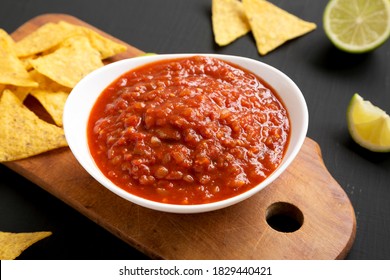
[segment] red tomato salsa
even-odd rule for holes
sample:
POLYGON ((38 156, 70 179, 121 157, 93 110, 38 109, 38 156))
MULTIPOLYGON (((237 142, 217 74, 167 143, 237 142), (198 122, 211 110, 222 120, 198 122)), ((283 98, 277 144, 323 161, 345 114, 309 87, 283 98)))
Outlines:
POLYGON ((104 90, 94 106, 88 124, 88 139, 91 153, 96 163, 103 173, 114 183, 130 193, 155 201, 173 204, 197 204, 214 202, 235 196, 252 188, 261 182, 275 170, 282 161, 289 138, 290 126, 287 112, 276 93, 259 78, 252 73, 228 62, 206 56, 195 56, 178 59, 161 61, 145 65, 125 73, 104 90))

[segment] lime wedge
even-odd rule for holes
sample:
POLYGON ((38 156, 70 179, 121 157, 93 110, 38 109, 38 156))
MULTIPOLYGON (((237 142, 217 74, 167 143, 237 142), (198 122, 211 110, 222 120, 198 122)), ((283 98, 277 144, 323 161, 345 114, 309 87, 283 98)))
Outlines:
POLYGON ((323 24, 325 32, 328 37, 335 46, 344 51, 352 53, 362 53, 372 51, 384 43, 390 37, 390 0, 330 0, 325 9, 323 16, 323 24))
POLYGON ((364 148, 374 152, 390 152, 390 116, 384 111, 370 102, 363 99, 359 94, 355 93, 350 102, 347 111, 347 119, 349 132, 354 141, 364 148))

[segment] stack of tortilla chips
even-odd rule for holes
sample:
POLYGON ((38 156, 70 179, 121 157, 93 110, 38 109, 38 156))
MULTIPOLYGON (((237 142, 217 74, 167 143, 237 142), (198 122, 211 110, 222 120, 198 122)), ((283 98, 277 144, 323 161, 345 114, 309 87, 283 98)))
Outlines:
POLYGON ((62 21, 57 23, 47 23, 21 40, 16 42, 4 30, 0 29, 0 162, 10 161, 28 157, 61 147, 67 146, 62 125, 62 116, 64 105, 68 95, 74 86, 85 76, 92 71, 103 66, 103 60, 126 50, 126 46, 115 42, 86 27, 71 24, 62 21), (50 120, 45 120, 39 116, 30 108, 25 105, 27 97, 36 99, 50 116, 50 120))
POLYGON ((212 0, 212 21, 215 40, 218 45, 223 46, 229 44, 235 40, 251 31, 256 41, 258 52, 262 55, 266 54, 283 44, 287 41, 305 34, 315 29, 317 24, 305 21, 283 10, 269 2, 264 0, 212 0))

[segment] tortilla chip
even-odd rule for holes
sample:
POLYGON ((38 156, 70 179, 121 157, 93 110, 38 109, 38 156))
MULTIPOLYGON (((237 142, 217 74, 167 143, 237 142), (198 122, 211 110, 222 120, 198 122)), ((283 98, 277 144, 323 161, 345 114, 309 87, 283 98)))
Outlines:
POLYGON ((10 161, 24 158, 42 153, 54 149, 67 146, 63 129, 44 121, 39 118, 22 103, 12 91, 5 89, 1 95, 0 104, 0 162, 10 161))
POLYGON ((41 74, 35 70, 33 70, 29 72, 30 76, 34 81, 38 83, 38 87, 29 87, 11 86, 9 85, 5 87, 4 85, 0 85, 0 92, 4 89, 6 88, 12 91, 19 99, 19 100, 23 102, 28 95, 36 90, 39 91, 43 91, 51 93, 54 92, 62 92, 68 94, 70 93, 71 89, 71 88, 66 87, 59 84, 45 76, 41 74))
POLYGON ((91 45, 99 51, 101 55, 101 59, 104 59, 114 55, 125 51, 127 46, 114 42, 114 41, 102 36, 96 32, 89 28, 71 24, 61 20, 59 23, 48 23, 40 27, 32 33, 16 43, 16 53, 18 57, 24 57, 33 55, 44 52, 54 51, 57 46, 69 38, 74 36, 85 35, 90 41, 91 45))
POLYGON ((11 54, 15 54, 14 47, 15 49, 15 43, 11 36, 4 30, 0 28, 0 46, 2 46, 3 50, 11 54))
POLYGON ((31 60, 38 58, 38 55, 31 55, 33 56, 23 57, 19 57, 19 59, 23 64, 25 69, 28 71, 32 70, 33 68, 31 64, 31 60))
POLYGON ((5 89, 7 89, 13 92, 18 98, 22 103, 29 94, 32 88, 31 87, 27 87, 9 86, 9 85, 4 88, 5 89))
POLYGON ((54 81, 66 87, 73 88, 84 76, 103 65, 103 64, 100 58, 100 53, 92 47, 88 39, 83 36, 77 36, 67 39, 58 49, 52 53, 38 58, 31 61, 32 66, 39 72, 54 81))
POLYGON ((26 88, 16 87, 13 91, 19 98, 22 97, 23 91, 27 92, 26 97, 29 93, 36 98, 46 110, 50 115, 54 121, 56 125, 61 126, 63 125, 62 120, 63 109, 67 98, 71 90, 70 88, 61 85, 41 74, 36 70, 32 70, 30 73, 31 77, 39 84, 38 88, 26 88))
POLYGON ((0 232, 0 260, 12 260, 18 257, 22 252, 35 243, 51 235, 53 233, 44 231, 42 232, 20 233, 0 232))
POLYGON ((54 121, 57 126, 62 126, 63 124, 62 119, 64 107, 67 98, 69 94, 70 93, 59 91, 61 92, 53 92, 45 90, 39 89, 35 89, 31 91, 31 95, 35 97, 42 105, 50 115, 54 121))
POLYGON ((241 1, 236 0, 212 0, 212 22, 215 41, 219 46, 224 46, 232 42, 238 38, 244 35, 250 31, 250 26, 246 16, 244 12, 243 6, 241 1))
POLYGON ((65 92, 70 93, 71 89, 71 88, 63 86, 52 80, 46 76, 40 73, 34 69, 35 70, 30 71, 30 76, 39 84, 38 88, 35 89, 40 89, 49 91, 54 92, 61 91, 65 92))
POLYGON ((105 59, 107 58, 123 52, 128 48, 124 45, 115 42, 105 37, 104 37, 90 29, 82 27, 84 31, 88 37, 92 46, 99 51, 101 55, 101 59, 105 59))
POLYGON ((278 47, 287 41, 305 34, 315 29, 316 25, 315 23, 307 22, 283 10, 269 2, 262 0, 243 0, 244 9, 250 23, 253 34, 255 38, 258 50, 261 55, 264 55, 278 47))
POLYGON ((25 69, 23 64, 16 55, 14 50, 15 44, 10 36, 4 30, 0 29, 0 84, 9 85, 23 86, 28 87, 35 87, 39 85, 31 78, 29 74, 25 69))
MULTIPOLYGON (((74 26, 72 27, 77 28, 78 32, 76 33, 85 35, 89 40, 92 46, 93 47, 98 50, 101 55, 102 60, 120 53, 126 51, 127 47, 124 45, 115 42, 101 35, 89 28, 81 26, 74 26)), ((72 25, 66 22, 62 21, 58 24, 70 28, 72 25)))
POLYGON ((17 56, 20 57, 30 56, 36 54, 46 51, 56 46, 68 38, 72 36, 77 35, 78 30, 75 29, 74 26, 68 26, 60 25, 56 23, 48 23, 43 25, 30 34, 25 37, 20 41, 16 42, 15 49, 17 56))

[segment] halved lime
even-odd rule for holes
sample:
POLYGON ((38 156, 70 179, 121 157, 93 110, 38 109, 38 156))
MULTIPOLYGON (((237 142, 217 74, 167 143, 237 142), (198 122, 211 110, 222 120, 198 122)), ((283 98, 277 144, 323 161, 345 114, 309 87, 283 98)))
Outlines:
POLYGON ((364 148, 374 152, 390 152, 390 116, 382 109, 374 105, 369 101, 363 99, 359 94, 355 93, 350 102, 347 111, 347 119, 349 132, 354 141, 364 148))
POLYGON ((330 0, 325 9, 323 16, 323 26, 326 34, 336 47, 347 52, 354 53, 362 53, 374 50, 385 42, 390 36, 390 0, 330 0))

